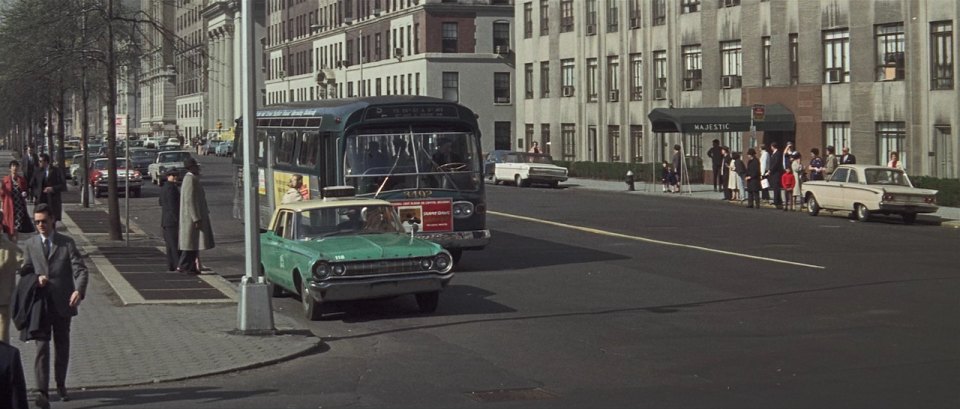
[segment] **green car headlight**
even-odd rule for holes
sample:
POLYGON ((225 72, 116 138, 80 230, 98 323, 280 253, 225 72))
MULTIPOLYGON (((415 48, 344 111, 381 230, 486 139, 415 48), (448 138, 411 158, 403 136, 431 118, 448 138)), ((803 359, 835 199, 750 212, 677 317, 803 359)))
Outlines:
POLYGON ((435 256, 434 260, 434 264, 436 267, 436 269, 442 273, 445 273, 450 271, 452 267, 452 258, 449 253, 445 251, 435 256))
POLYGON ((421 260, 420 264, 422 269, 425 270, 430 270, 434 263, 432 259, 428 258, 425 258, 421 260))
POLYGON ((313 274, 315 278, 321 279, 326 277, 330 272, 329 265, 323 261, 319 261, 313 265, 313 274))
POLYGON ((332 266, 332 270, 333 274, 338 276, 342 276, 344 275, 346 271, 346 267, 342 264, 336 264, 332 266))

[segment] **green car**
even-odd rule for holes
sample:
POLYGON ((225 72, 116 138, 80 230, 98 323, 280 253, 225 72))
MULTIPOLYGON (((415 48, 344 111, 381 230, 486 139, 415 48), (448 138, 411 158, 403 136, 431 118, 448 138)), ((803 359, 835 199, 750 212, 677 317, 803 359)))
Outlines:
POLYGON ((299 294, 305 315, 310 320, 320 319, 322 302, 367 299, 414 294, 420 311, 428 313, 436 311, 440 292, 451 280, 453 263, 451 254, 435 243, 414 237, 417 225, 401 224, 393 206, 387 201, 371 199, 356 199, 350 198, 301 201, 277 206, 267 230, 261 231, 261 267, 265 278, 272 286, 273 297, 282 296, 284 292, 299 294))

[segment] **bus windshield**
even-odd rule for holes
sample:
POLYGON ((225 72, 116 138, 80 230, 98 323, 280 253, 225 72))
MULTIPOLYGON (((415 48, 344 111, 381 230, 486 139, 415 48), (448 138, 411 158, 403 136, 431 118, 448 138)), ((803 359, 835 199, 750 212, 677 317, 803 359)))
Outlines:
POLYGON ((476 136, 471 133, 457 132, 440 133, 420 133, 353 135, 346 137, 344 165, 347 183, 356 187, 358 194, 395 190, 429 188, 463 191, 477 191, 482 183, 478 175, 481 169, 480 156, 476 149, 477 143, 476 136))

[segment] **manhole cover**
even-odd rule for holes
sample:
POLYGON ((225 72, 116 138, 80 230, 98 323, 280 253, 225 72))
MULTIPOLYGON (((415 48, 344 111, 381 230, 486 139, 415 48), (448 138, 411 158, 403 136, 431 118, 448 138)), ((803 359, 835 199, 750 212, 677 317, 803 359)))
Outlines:
POLYGON ((467 395, 479 402, 495 402, 518 401, 539 400, 552 399, 558 396, 538 388, 527 388, 525 389, 510 389, 502 390, 480 391, 468 392, 467 395))

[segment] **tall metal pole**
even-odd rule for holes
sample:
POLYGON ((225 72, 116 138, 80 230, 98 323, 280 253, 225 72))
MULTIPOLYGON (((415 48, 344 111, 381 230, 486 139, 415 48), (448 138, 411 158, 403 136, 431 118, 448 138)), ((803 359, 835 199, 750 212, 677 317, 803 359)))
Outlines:
POLYGON ((270 290, 269 286, 259 274, 260 258, 257 194, 258 182, 255 156, 257 147, 255 138, 257 89, 256 79, 257 63, 257 42, 255 38, 254 0, 242 0, 241 5, 242 72, 241 76, 242 104, 242 125, 243 185, 245 253, 245 274, 240 285, 240 299, 238 305, 238 320, 237 329, 243 334, 257 334, 272 333, 274 329, 270 290))

